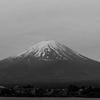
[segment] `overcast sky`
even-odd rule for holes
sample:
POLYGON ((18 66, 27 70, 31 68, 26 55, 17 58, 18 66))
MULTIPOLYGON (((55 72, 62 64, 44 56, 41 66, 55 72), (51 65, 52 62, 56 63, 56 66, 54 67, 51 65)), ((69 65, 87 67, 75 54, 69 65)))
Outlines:
POLYGON ((0 0, 0 59, 3 59, 9 56, 13 55, 17 53, 20 53, 37 43, 43 40, 47 40, 52 39, 64 44, 75 51, 95 60, 96 60, 100 61, 100 0, 0 0))

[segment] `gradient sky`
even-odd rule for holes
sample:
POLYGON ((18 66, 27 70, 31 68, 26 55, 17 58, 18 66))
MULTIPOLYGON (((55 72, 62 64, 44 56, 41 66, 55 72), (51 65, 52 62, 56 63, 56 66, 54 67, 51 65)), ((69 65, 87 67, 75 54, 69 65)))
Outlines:
POLYGON ((73 50, 95 60, 96 60, 100 61, 100 0, 0 0, 0 59, 3 59, 9 56, 16 54, 16 53, 20 53, 37 43, 44 40, 50 40, 52 39, 62 43, 73 50))

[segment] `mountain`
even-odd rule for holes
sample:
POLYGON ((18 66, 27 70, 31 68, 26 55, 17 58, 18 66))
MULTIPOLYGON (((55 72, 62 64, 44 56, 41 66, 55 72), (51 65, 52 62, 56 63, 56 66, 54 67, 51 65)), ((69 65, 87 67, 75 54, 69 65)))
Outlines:
POLYGON ((37 84, 41 85, 55 84, 59 84, 76 83, 89 83, 90 81, 91 85, 93 83, 100 84, 100 62, 96 61, 95 61, 76 52, 72 50, 64 45, 53 40, 48 40, 50 41, 43 41, 37 44, 25 51, 21 53, 14 56, 9 57, 0 61, 0 84, 37 84))

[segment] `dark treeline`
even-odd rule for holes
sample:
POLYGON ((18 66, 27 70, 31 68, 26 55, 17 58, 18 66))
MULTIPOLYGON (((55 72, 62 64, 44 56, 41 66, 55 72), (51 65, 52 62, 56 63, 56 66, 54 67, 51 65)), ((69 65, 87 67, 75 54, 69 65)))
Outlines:
POLYGON ((62 88, 39 88, 28 85, 29 86, 15 86, 10 88, 2 86, 0 86, 0 96, 3 97, 96 97, 94 98, 98 97, 99 99, 100 95, 100 87, 85 86, 79 87, 78 87, 74 85, 70 85, 69 87, 61 89, 62 88))

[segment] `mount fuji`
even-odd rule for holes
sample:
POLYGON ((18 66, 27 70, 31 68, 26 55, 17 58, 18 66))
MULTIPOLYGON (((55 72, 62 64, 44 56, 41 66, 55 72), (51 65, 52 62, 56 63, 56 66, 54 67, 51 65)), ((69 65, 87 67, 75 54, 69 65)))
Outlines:
POLYGON ((43 41, 37 44, 25 51, 21 53, 7 58, 0 61, 0 84, 29 84, 42 85, 46 84, 48 85, 53 84, 54 86, 58 84, 77 83, 88 83, 90 82, 92 84, 100 84, 100 62, 96 61, 95 61, 76 52, 72 50, 64 45, 53 40, 48 40, 50 41, 43 41))

